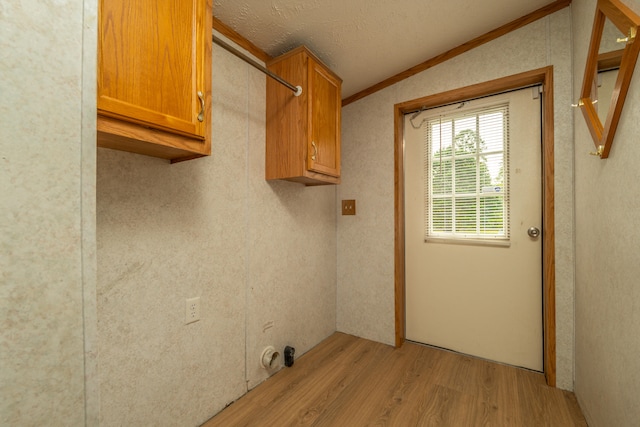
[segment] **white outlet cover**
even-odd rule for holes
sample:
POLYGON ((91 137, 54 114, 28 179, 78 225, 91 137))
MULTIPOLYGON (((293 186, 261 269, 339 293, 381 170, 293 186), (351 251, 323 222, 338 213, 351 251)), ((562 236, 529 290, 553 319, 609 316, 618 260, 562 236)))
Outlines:
POLYGON ((185 324, 189 324, 200 320, 200 297, 195 297, 193 298, 186 299, 185 314, 185 324))

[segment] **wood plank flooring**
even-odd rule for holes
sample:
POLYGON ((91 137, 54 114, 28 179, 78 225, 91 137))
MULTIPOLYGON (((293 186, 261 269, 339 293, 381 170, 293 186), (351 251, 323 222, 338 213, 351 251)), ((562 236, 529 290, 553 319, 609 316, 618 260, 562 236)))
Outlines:
POLYGON ((573 393, 546 386, 543 375, 442 350, 407 342, 399 349, 341 333, 336 333, 295 361, 294 367, 285 368, 232 404, 206 423, 202 427, 231 426, 448 426, 587 426, 573 393))

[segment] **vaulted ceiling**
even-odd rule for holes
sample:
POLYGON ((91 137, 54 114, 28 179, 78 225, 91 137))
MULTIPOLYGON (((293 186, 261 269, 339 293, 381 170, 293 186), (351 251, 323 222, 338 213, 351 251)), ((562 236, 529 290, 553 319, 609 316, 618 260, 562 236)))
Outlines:
POLYGON ((277 56, 299 45, 305 45, 343 79, 343 98, 348 97, 390 77, 554 2, 549 0, 340 0, 214 0, 214 16, 271 56, 277 56))

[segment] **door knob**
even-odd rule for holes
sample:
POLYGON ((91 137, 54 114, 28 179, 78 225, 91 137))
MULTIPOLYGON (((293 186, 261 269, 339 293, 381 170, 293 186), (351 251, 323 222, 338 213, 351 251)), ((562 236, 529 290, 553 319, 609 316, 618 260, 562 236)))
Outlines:
POLYGON ((540 236, 540 229, 536 227, 530 227, 527 232, 530 237, 535 238, 536 238, 540 236))

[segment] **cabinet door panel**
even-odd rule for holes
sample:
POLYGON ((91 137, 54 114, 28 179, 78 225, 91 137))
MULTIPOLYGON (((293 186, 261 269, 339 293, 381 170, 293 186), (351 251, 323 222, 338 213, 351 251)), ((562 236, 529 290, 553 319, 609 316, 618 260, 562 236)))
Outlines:
POLYGON ((313 59, 309 57, 309 74, 308 78, 309 88, 309 107, 310 139, 307 153, 307 164, 309 170, 337 177, 340 177, 340 114, 341 110, 340 99, 340 83, 322 69, 313 59))
POLYGON ((200 55, 197 24, 196 20, 205 2, 195 0, 189 1, 167 0, 163 1, 149 0, 101 0, 99 15, 98 102, 99 114, 117 118, 190 136, 205 137, 205 125, 196 119, 201 107, 197 91, 205 93, 204 76, 196 70, 204 55, 200 55))

